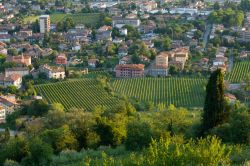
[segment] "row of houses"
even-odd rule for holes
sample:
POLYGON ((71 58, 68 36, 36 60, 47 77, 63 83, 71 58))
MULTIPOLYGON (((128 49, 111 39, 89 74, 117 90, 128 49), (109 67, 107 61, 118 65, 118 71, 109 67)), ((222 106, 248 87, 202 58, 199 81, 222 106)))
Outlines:
MULTIPOLYGON (((155 63, 152 64, 147 71, 146 73, 144 67, 146 66, 142 64, 128 64, 129 58, 128 56, 123 57, 115 68, 116 77, 120 78, 121 77, 142 77, 146 75, 147 74, 153 76, 167 76, 168 74, 168 70, 170 66, 174 66, 178 68, 179 70, 183 70, 186 62, 188 60, 189 54, 189 50, 187 47, 177 48, 171 51, 168 51, 160 52, 156 57, 155 63)), ((147 57, 146 60, 144 57, 140 57, 143 61, 147 61, 147 57)))

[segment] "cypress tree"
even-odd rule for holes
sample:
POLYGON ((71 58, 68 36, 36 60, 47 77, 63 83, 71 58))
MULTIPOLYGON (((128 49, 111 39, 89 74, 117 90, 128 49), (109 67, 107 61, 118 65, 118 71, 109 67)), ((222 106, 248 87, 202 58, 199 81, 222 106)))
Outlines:
POLYGON ((217 70, 211 74, 209 81, 206 88, 206 96, 205 100, 203 117, 202 124, 203 122, 202 130, 203 134, 210 129, 224 122, 228 114, 226 110, 226 104, 224 96, 224 75, 221 70, 222 69, 217 70))

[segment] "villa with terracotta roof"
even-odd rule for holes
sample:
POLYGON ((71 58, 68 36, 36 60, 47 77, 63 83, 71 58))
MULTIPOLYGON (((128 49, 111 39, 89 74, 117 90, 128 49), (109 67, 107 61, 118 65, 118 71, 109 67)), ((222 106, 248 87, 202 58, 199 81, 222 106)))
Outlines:
POLYGON ((9 75, 7 78, 5 75, 0 75, 0 85, 4 87, 9 87, 7 86, 13 85, 17 87, 18 88, 20 88, 22 83, 22 76, 18 74, 11 74, 13 75, 9 75))
POLYGON ((16 98, 16 96, 14 95, 9 95, 3 96, 4 95, 0 96, 0 107, 3 107, 4 108, 7 115, 13 113, 15 109, 18 105, 16 98))
POLYGON ((144 75, 144 67, 146 67, 142 64, 119 64, 121 65, 116 65, 115 69, 116 75, 116 77, 120 78, 121 77, 126 77, 130 78, 139 77, 143 77, 144 75))
POLYGON ((56 61, 55 59, 57 65, 66 65, 67 63, 67 58, 65 54, 60 54, 56 57, 56 61))

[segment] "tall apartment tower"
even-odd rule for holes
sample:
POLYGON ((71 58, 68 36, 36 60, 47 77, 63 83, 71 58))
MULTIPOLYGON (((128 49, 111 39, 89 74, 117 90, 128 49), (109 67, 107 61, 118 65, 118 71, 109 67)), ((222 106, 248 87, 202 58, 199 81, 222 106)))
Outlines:
POLYGON ((50 31, 50 16, 48 15, 41 15, 39 19, 40 25, 40 33, 46 33, 50 31))

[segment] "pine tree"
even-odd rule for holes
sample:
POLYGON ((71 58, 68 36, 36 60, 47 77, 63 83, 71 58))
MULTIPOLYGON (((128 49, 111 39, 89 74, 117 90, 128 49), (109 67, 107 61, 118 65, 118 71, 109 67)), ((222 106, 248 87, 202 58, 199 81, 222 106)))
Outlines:
POLYGON ((209 81, 206 88, 206 95, 204 108, 202 130, 203 134, 210 129, 222 123, 226 120, 227 117, 226 104, 224 96, 224 75, 221 70, 222 69, 217 70, 211 74, 209 81))

